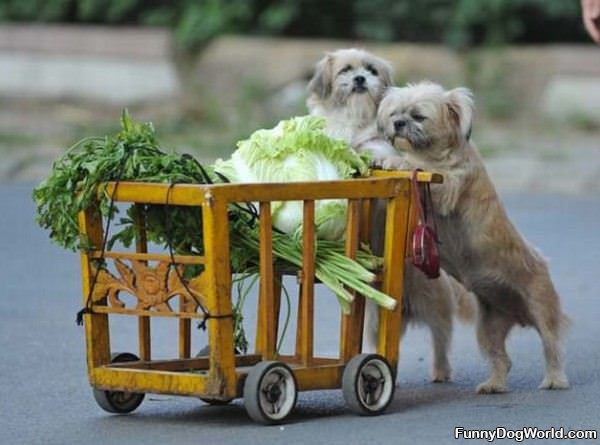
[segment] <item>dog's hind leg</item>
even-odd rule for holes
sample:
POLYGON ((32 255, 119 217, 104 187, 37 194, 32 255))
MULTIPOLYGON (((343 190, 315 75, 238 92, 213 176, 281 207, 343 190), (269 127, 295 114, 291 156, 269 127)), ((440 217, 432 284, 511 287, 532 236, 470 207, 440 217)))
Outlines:
POLYGON ((526 287, 524 301, 528 309, 535 327, 541 337, 546 364, 545 376, 538 388, 543 389, 568 389, 569 383, 564 368, 563 356, 561 348, 561 334, 567 319, 561 311, 559 297, 554 288, 547 273, 539 273, 526 287))
POLYGON ((436 383, 447 382, 451 380, 451 367, 449 363, 448 356, 452 332, 452 313, 449 311, 448 316, 443 319, 438 319, 436 324, 429 324, 432 336, 433 350, 433 360, 432 381, 436 383))
POLYGON ((449 382, 451 378, 451 368, 448 358, 452 334, 453 323, 454 303, 452 294, 453 290, 445 272, 436 280, 427 279, 422 273, 415 271, 412 277, 413 289, 409 290, 413 315, 416 319, 424 322, 430 328, 433 350, 432 382, 449 382))
POLYGON ((479 344, 491 367, 491 373, 489 379, 477 386, 477 393, 482 394, 501 393, 507 391, 507 385, 506 380, 511 367, 511 361, 506 351, 505 340, 514 324, 513 320, 490 308, 481 307, 477 329, 477 336, 479 344))

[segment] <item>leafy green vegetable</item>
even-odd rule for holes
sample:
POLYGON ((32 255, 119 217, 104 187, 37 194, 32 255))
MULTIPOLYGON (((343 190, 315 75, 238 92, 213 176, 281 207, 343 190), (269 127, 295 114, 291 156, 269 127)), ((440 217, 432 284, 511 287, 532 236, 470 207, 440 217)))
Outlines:
MULTIPOLYGON (((54 163, 50 176, 32 191, 37 208, 37 222, 50 232, 50 238, 62 247, 73 250, 90 248, 89 244, 79 238, 78 215, 80 211, 97 204, 104 216, 112 220, 116 218, 117 209, 110 214, 110 197, 106 191, 99 196, 97 188, 108 181, 123 180, 168 183, 194 183, 219 182, 219 177, 212 168, 204 168, 190 156, 164 152, 160 147, 151 123, 135 123, 125 111, 121 119, 122 130, 114 136, 86 138, 76 144, 54 163)), ((264 174, 268 175, 270 159, 291 155, 295 143, 304 148, 294 162, 304 160, 306 168, 322 163, 318 170, 334 169, 336 175, 348 176, 365 171, 366 164, 338 141, 333 141, 320 133, 323 123, 317 120, 302 118, 284 122, 278 126, 284 136, 278 142, 272 140, 267 131, 240 143, 241 149, 234 153, 234 157, 240 156, 259 139, 270 142, 270 154, 263 159, 264 174), (327 156, 321 155, 314 147, 319 146, 327 156)), ((343 311, 347 312, 353 297, 348 289, 357 291, 387 308, 395 307, 395 300, 370 286, 374 278, 372 271, 381 266, 381 259, 372 255, 366 248, 359 250, 356 261, 344 257, 344 243, 338 240, 316 239, 315 275, 336 294, 343 311)), ((144 205, 148 241, 165 246, 170 244, 175 252, 181 254, 203 254, 202 221, 197 208, 181 206, 144 205)), ((255 220, 242 203, 229 208, 230 252, 232 271, 247 277, 258 272, 259 261, 259 234, 255 220)), ((300 237, 273 231, 273 249, 278 267, 302 266, 302 245, 300 237)), ((119 241, 125 246, 130 246, 135 237, 134 222, 137 208, 131 205, 119 220, 119 225, 109 244, 119 241)), ((339 218, 345 211, 345 206, 336 201, 320 208, 316 219, 321 229, 328 224, 335 226, 328 233, 343 230, 339 218)), ((247 343, 242 326, 241 306, 247 292, 247 288, 239 293, 234 315, 236 345, 244 352, 247 343)), ((197 275, 199 270, 189 265, 185 272, 187 277, 197 275)), ((234 180, 241 179, 230 172, 228 176, 234 180)), ((234 161, 221 161, 222 167, 234 161)), ((280 203, 279 212, 285 207, 280 203)), ((285 181, 294 179, 280 177, 285 181)))
MULTIPOLYGON (((238 143, 238 148, 229 160, 216 160, 215 170, 229 178, 233 182, 291 182, 347 179, 359 175, 365 175, 368 170, 367 160, 352 150, 346 142, 328 137, 325 132, 326 123, 324 118, 315 116, 304 116, 282 121, 272 129, 255 131, 249 138, 238 143)), ((316 203, 316 221, 317 233, 320 239, 337 240, 343 236, 346 222, 346 200, 321 200, 316 203)), ((297 201, 272 203, 273 225, 288 234, 300 231, 302 220, 302 203, 297 201)))
MULTIPOLYGON (((282 121, 273 128, 255 131, 249 138, 238 143, 238 148, 228 160, 216 160, 214 171, 223 175, 233 182, 292 182, 348 179, 357 175, 365 175, 368 170, 368 159, 357 154, 345 141, 330 138, 325 132, 326 123, 324 118, 315 116, 302 116, 282 121)), ((348 312, 353 296, 344 286, 359 292, 387 308, 394 308, 396 301, 368 285, 374 280, 374 275, 361 265, 343 255, 344 247, 340 241, 345 233, 347 200, 318 200, 315 205, 315 225, 317 229, 315 275, 335 293, 344 312, 348 312)), ((300 239, 303 219, 302 201, 288 201, 271 203, 273 225, 286 234, 273 233, 273 250, 276 256, 298 267, 302 267, 302 248, 300 239)), ((249 232, 238 240, 252 251, 258 251, 259 243, 256 232, 239 226, 239 232, 249 232)), ((373 270, 382 263, 376 260, 368 262, 373 270)), ((359 256, 375 258, 363 251, 359 256)))
MULTIPOLYGON (((33 197, 37 207, 37 221, 42 228, 50 230, 50 238, 62 247, 72 250, 87 246, 81 244, 78 222, 78 213, 98 201, 98 186, 107 181, 118 180, 130 180, 169 183, 206 183, 200 166, 193 158, 160 151, 152 123, 135 123, 125 111, 121 119, 122 130, 115 136, 85 138, 74 145, 59 159, 53 164, 51 175, 34 189, 33 197)), ((201 223, 196 210, 185 207, 170 206, 169 215, 174 250, 200 253, 202 249, 201 223)), ((164 206, 146 206, 148 240, 165 245, 167 240, 164 228, 165 213, 164 206)), ((119 240, 128 246, 134 238, 133 211, 132 206, 120 221, 122 230, 115 235, 111 241, 119 240)), ((108 213, 110 197, 106 193, 100 201, 100 210, 105 217, 108 213)))

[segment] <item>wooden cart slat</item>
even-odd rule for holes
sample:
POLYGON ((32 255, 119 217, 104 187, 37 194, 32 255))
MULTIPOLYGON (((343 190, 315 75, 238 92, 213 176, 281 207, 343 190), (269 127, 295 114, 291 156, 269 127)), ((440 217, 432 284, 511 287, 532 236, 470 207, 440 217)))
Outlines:
POLYGON ((205 318, 204 314, 197 312, 191 312, 175 311, 171 312, 150 310, 136 309, 121 308, 102 305, 93 305, 92 309, 94 313, 101 314, 128 315, 132 315, 148 317, 161 317, 187 319, 199 319, 201 320, 205 318))
MULTIPOLYGON (((363 322, 364 306, 364 296, 354 293, 354 302, 351 306, 351 310, 350 314, 342 316, 342 320, 340 336, 340 357, 346 362, 361 351, 362 339, 363 322)), ((358 200, 349 200, 348 207, 345 243, 345 254, 350 258, 355 258, 359 246, 360 226, 360 210, 361 202, 358 200)))
MULTIPOLYGON (((148 255, 147 251, 148 249, 145 225, 146 223, 142 205, 135 204, 135 233, 136 249, 138 258, 128 258, 145 261, 151 260, 151 256, 148 255)), ((147 315, 141 315, 138 319, 138 323, 139 355, 141 359, 147 361, 151 360, 151 330, 150 317, 147 315)), ((109 255, 113 253, 108 251, 109 255)), ((122 254, 120 258, 124 258, 122 254)))
POLYGON ((275 293, 272 242, 272 231, 271 208, 270 202, 260 202, 260 209, 259 234, 260 243, 259 254, 259 271, 260 275, 259 290, 259 297, 257 322, 256 351, 261 354, 267 359, 271 359, 275 356, 276 340, 275 293))
POLYGON ((167 394, 197 396, 202 394, 220 396, 218 388, 214 388, 209 376, 205 374, 200 374, 179 372, 123 368, 115 368, 104 366, 100 366, 92 369, 89 377, 97 389, 147 393, 167 394))
POLYGON ((302 272, 300 290, 300 296, 297 325, 296 354, 306 366, 310 366, 313 357, 314 339, 314 268, 315 246, 315 204, 314 200, 304 200, 303 205, 302 252, 302 272))
MULTIPOLYGON (((179 372, 189 370, 205 370, 209 368, 209 357, 198 357, 194 358, 161 360, 128 362, 116 363, 106 366, 110 368, 118 368, 139 369, 168 371, 179 372)), ((236 366, 250 366, 261 360, 261 354, 248 354, 234 357, 236 366)))
MULTIPOLYGON (((134 253, 130 252, 109 251, 104 253, 104 258, 119 259, 123 259, 139 261, 156 261, 171 262, 173 259, 175 264, 205 264, 205 257, 198 255, 174 255, 172 259, 169 254, 163 254, 139 252, 134 253)), ((90 257, 95 258, 100 258, 102 252, 98 250, 94 250, 90 252, 90 257)))

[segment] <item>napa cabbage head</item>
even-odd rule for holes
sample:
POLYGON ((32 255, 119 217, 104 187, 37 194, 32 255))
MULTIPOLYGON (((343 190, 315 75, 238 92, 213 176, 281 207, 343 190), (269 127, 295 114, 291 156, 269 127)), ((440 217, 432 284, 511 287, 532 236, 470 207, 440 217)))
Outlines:
MULTIPOLYGON (((315 116, 302 116, 279 122, 274 128, 258 130, 247 139, 238 142, 237 149, 228 160, 218 159, 214 167, 216 171, 228 178, 231 182, 260 183, 339 180, 365 175, 368 170, 368 159, 363 155, 357 154, 345 141, 331 138, 325 134, 326 123, 324 118, 315 116)), ((346 219, 346 200, 319 200, 315 206, 315 222, 317 229, 317 236, 324 239, 337 240, 343 237, 346 219)), ((272 203, 273 224, 277 228, 289 234, 299 233, 302 222, 302 203, 297 201, 272 203)))

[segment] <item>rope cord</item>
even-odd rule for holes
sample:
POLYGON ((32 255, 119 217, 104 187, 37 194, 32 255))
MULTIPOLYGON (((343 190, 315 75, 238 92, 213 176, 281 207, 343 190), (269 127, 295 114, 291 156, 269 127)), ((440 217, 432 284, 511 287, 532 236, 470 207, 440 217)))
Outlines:
MULTIPOLYGON (((114 188, 111 194, 108 213, 106 219, 105 230, 103 236, 100 256, 97 260, 101 265, 104 261, 110 228, 116 193, 130 155, 130 151, 127 151, 124 156, 117 175, 114 188)), ((76 313, 76 324, 80 326, 83 324, 83 318, 84 314, 89 314, 93 313, 92 304, 92 298, 102 266, 98 266, 94 275, 86 300, 84 307, 76 313)))
POLYGON ((283 276, 280 281, 277 277, 274 279, 278 280, 282 290, 286 298, 286 316, 283 328, 281 331, 280 337, 276 347, 277 353, 279 354, 281 350, 288 329, 291 316, 291 301, 290 296, 283 282, 283 276))
MULTIPOLYGON (((259 219, 259 212, 253 202, 246 202, 245 207, 237 203, 232 203, 232 205, 241 211, 250 215, 250 220, 246 223, 250 227, 254 227, 255 222, 259 219)), ((214 184, 214 183, 202 165, 194 158, 188 154, 184 154, 183 157, 190 160, 196 164, 199 168, 207 184, 214 184)), ((231 183, 231 181, 224 175, 214 170, 214 174, 224 183, 231 183)), ((272 230, 280 234, 285 234, 285 232, 273 226, 272 230)), ((232 219, 239 219, 238 215, 231 214, 232 219)))
MULTIPOLYGON (((259 213, 253 203, 250 202, 246 203, 246 207, 242 206, 238 203, 232 203, 235 207, 244 212, 250 215, 251 219, 247 222, 249 227, 253 227, 256 220, 258 219, 259 213)), ((199 161, 189 154, 185 153, 182 157, 193 162, 199 169, 204 180, 208 184, 214 184, 214 181, 211 179, 206 170, 199 161)), ((214 174, 224 183, 230 183, 231 181, 224 175, 214 170, 214 174)), ((230 217, 235 216, 237 220, 238 216, 236 215, 230 215, 230 217)))
POLYGON ((191 295, 203 314, 203 319, 199 322, 198 327, 199 329, 206 330, 206 323, 208 319, 213 318, 217 319, 228 318, 233 318, 233 314, 227 314, 213 315, 207 310, 202 305, 198 299, 198 295, 190 288, 188 283, 184 279, 179 270, 176 262, 172 244, 171 227, 169 216, 170 206, 170 197, 173 187, 178 183, 172 182, 168 186, 165 207, 165 221, 164 219, 168 250, 171 261, 170 265, 175 271, 178 278, 188 294, 191 295))

